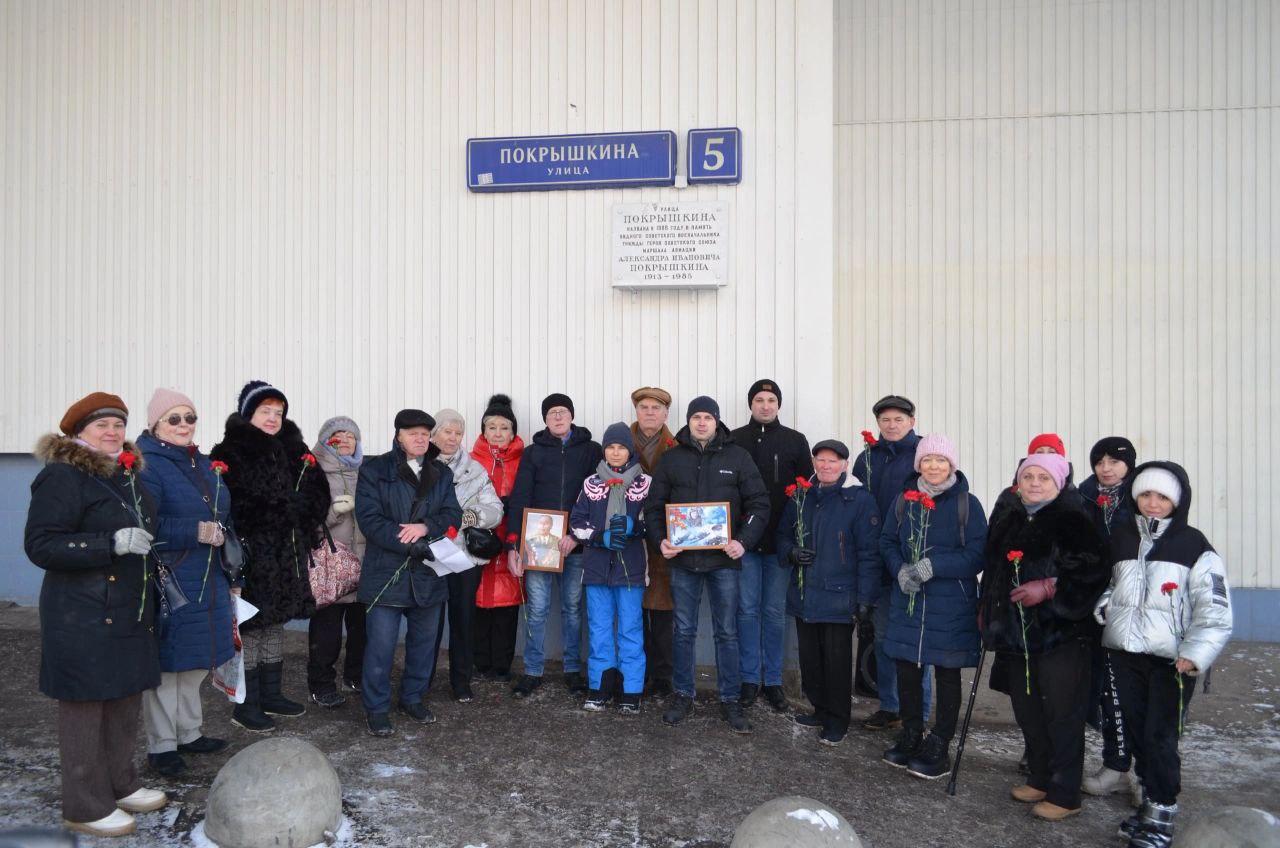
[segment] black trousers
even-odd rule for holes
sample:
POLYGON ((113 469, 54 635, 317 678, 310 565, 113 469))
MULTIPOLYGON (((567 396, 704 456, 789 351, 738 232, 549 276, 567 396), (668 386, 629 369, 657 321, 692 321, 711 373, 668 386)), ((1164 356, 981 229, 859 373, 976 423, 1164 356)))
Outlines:
POLYGON ((1180 757, 1178 752, 1180 709, 1178 680, 1182 680, 1181 705, 1183 714, 1193 692, 1195 678, 1177 674, 1172 660, 1145 654, 1109 651, 1126 728, 1129 732, 1137 773, 1150 801, 1166 805, 1175 804, 1180 790, 1180 757))
POLYGON ((485 608, 477 607, 474 611, 472 626, 472 643, 474 668, 481 671, 491 671, 495 673, 509 673, 514 656, 520 606, 505 606, 507 607, 485 608))
POLYGON ((853 679, 853 624, 809 623, 796 619, 798 653, 802 691, 814 707, 814 716, 822 721, 824 730, 839 734, 846 733, 850 724, 851 702, 853 679))
MULTIPOLYGON (((934 666, 934 691, 937 702, 932 733, 948 743, 955 737, 961 700, 961 669, 934 666)), ((914 662, 896 660, 900 714, 904 727, 913 731, 923 733, 924 724, 923 682, 929 665, 921 666, 914 662)))
MULTIPOLYGON (((449 675, 451 688, 455 691, 471 682, 474 662, 474 644, 473 625, 476 609, 475 597, 484 568, 477 566, 462 572, 449 573, 446 578, 448 591, 447 614, 449 633, 449 675)), ((437 645, 441 644, 446 619, 442 615, 438 628, 437 645)), ((436 668, 434 662, 431 674, 433 679, 436 668)))
POLYGON ((1075 809, 1081 806, 1080 788, 1083 770, 1085 722, 1089 706, 1089 688, 1091 669, 1090 645, 1085 640, 1073 639, 1043 654, 1029 656, 1029 695, 1026 667, 1023 655, 1013 654, 1006 657, 1009 671, 1008 685, 1015 717, 1023 733, 1028 757, 1028 785, 1046 792, 1048 802, 1067 809, 1075 809))
POLYGON ((649 682, 663 681, 670 683, 673 676, 673 649, 674 615, 673 610, 661 610, 643 609, 644 647, 646 658, 646 677, 649 682))
POLYGON ((1102 736, 1102 757, 1104 766, 1117 771, 1128 772, 1132 764, 1132 757, 1123 719, 1118 695, 1115 686, 1115 675, 1110 660, 1108 651, 1095 645, 1092 656, 1091 712, 1096 710, 1097 726, 1102 736))
POLYGON ((319 694, 336 691, 335 665, 342 650, 344 623, 346 632, 346 650, 343 674, 345 680, 358 685, 362 679, 363 665, 366 640, 366 613, 364 605, 358 602, 331 605, 317 610, 309 620, 308 633, 308 662, 307 671, 309 692, 319 694))

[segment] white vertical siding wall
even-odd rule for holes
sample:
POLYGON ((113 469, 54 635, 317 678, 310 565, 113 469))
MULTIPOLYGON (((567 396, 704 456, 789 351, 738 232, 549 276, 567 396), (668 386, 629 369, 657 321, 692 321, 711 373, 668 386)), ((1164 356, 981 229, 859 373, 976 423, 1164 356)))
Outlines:
POLYGON ((791 419, 824 431, 832 422, 831 297, 832 5, 808 0, 436 0, 225 2, 0 0, 0 267, 4 297, 0 451, 26 451, 70 401, 89 389, 115 390, 139 411, 156 385, 181 386, 201 405, 203 443, 216 442, 242 382, 260 376, 284 388, 306 433, 337 412, 356 416, 375 451, 389 445, 391 416, 402 405, 455 406, 476 426, 490 391, 511 392, 525 437, 540 427, 538 403, 550 391, 567 391, 577 400, 578 420, 595 430, 630 414, 629 390, 648 383, 670 388, 680 409, 697 393, 716 394, 733 425, 745 418, 745 389, 760 375, 782 382, 791 419), (465 138, 476 136, 672 129, 683 144, 688 128, 730 125, 744 129, 745 179, 738 187, 472 195, 465 190, 465 138), (631 294, 610 289, 610 207, 614 202, 726 200, 732 219, 731 283, 720 292, 631 294))
POLYGON ((905 393, 919 403, 921 431, 946 431, 958 439, 962 463, 988 507, 1034 434, 1051 429, 1064 436, 1079 479, 1088 474, 1087 450, 1101 435, 1128 434, 1142 459, 1171 458, 1187 465, 1195 492, 1192 517, 1226 556, 1235 585, 1280 588, 1280 548, 1271 526, 1279 486, 1266 458, 1277 435, 1280 297, 1275 294, 1280 229, 1280 5, 1264 0, 1156 2, 962 2, 839 0, 836 6, 837 271, 839 423, 846 434, 870 425, 870 402, 888 391, 905 393))

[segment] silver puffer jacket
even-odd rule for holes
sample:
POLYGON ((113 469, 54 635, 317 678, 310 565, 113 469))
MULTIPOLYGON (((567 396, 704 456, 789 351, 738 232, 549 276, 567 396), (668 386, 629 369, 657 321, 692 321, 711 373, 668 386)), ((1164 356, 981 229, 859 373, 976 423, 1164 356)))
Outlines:
MULTIPOLYGON (((460 449, 451 457, 444 461, 453 473, 457 500, 463 509, 463 525, 493 530, 500 524, 503 516, 503 505, 494 488, 484 467, 470 456, 466 450, 460 449)), ((477 558, 467 552, 474 564, 483 565, 487 560, 477 558)))
POLYGON ((1107 648, 1162 657, 1171 660, 1181 657, 1193 662, 1200 673, 1211 666, 1228 641, 1233 627, 1230 594, 1225 568, 1220 557, 1195 529, 1185 526, 1185 517, 1189 508, 1190 490, 1184 470, 1172 463, 1150 463, 1175 470, 1183 482, 1183 497, 1171 518, 1156 520, 1137 515, 1133 528, 1125 527, 1119 539, 1113 535, 1113 552, 1123 552, 1114 563, 1111 584, 1095 607, 1095 618, 1104 625, 1103 644, 1107 648), (1156 547, 1156 557, 1149 556, 1156 547))

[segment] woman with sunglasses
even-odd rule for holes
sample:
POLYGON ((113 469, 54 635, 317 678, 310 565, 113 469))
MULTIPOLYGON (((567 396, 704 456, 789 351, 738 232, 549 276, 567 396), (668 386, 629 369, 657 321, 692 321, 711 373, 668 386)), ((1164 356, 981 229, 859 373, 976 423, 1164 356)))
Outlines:
POLYGON ((208 671, 233 657, 230 588, 222 567, 223 526, 230 512, 231 497, 225 486, 221 487, 207 455, 200 452, 194 440, 198 420, 193 401, 182 393, 168 389, 156 389, 147 407, 148 428, 136 440, 146 461, 139 479, 154 500, 158 519, 154 555, 166 565, 189 602, 160 620, 160 686, 142 696, 149 765, 164 777, 178 774, 186 768, 182 755, 213 753, 226 747, 225 740, 203 736, 200 687, 208 671))

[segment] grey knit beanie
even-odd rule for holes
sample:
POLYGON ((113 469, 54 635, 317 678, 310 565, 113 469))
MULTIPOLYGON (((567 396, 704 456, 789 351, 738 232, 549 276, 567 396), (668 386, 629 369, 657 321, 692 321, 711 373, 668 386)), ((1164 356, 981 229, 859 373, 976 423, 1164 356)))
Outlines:
POLYGON ((362 441, 360 429, 353 419, 343 416, 337 416, 327 420, 320 428, 318 441, 322 444, 327 443, 334 433, 341 431, 351 432, 358 443, 362 441))

